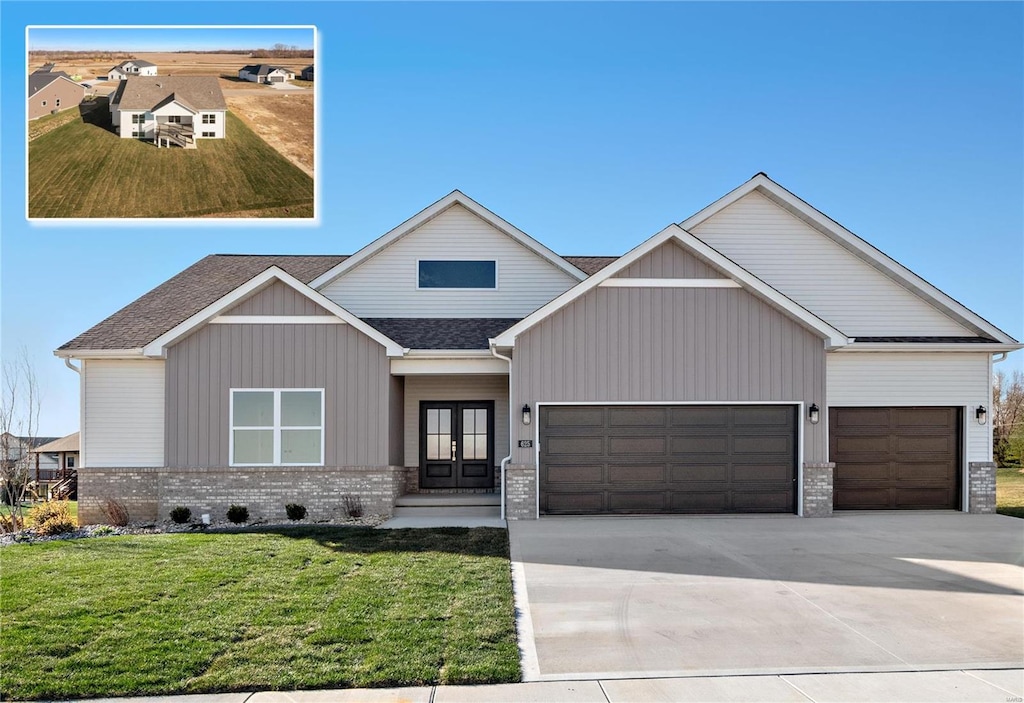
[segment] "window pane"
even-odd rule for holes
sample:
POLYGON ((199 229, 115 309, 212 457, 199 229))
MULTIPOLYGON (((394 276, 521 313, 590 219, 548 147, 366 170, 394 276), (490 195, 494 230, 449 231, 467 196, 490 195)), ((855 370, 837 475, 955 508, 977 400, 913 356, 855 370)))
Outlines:
POLYGON ((474 429, 475 425, 474 421, 475 415, 474 411, 471 409, 463 409, 463 434, 466 435, 474 434, 476 430, 474 429))
POLYGON ((234 412, 233 419, 235 427, 273 426, 273 392, 268 391, 250 392, 237 392, 233 393, 234 412))
POLYGON ((283 464, 317 464, 321 463, 320 430, 281 430, 281 459, 283 464))
POLYGON ((317 391, 281 391, 281 423, 283 427, 306 426, 321 426, 321 393, 317 391))
POLYGON ((427 430, 428 434, 436 434, 438 431, 438 423, 439 411, 435 409, 427 409, 427 430))
POLYGON ((429 261, 425 260, 419 262, 418 280, 420 288, 488 288, 492 289, 496 287, 496 261, 429 261))
POLYGON ((273 430, 234 430, 233 435, 234 448, 233 459, 235 464, 268 464, 273 463, 273 430))
POLYGON ((439 426, 438 431, 443 434, 451 434, 451 421, 452 411, 449 409, 442 409, 438 411, 439 413, 439 426))
POLYGON ((480 434, 485 434, 487 431, 487 409, 476 409, 476 432, 480 434))
POLYGON ((439 445, 439 440, 437 434, 427 435, 427 443, 426 458, 429 460, 435 460, 439 459, 438 447, 439 445))
POLYGON ((475 435, 476 451, 476 458, 482 460, 487 458, 487 435, 475 435))
POLYGON ((452 439, 450 434, 442 434, 438 436, 438 459, 443 460, 448 460, 452 459, 451 446, 452 439))

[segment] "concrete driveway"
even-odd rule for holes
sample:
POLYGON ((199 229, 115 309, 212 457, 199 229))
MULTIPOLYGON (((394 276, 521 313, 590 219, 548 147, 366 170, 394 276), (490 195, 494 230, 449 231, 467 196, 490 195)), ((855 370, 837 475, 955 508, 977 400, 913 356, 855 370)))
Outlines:
POLYGON ((509 522, 526 680, 675 676, 1021 668, 1024 664, 1024 521, 1010 517, 941 513, 850 513, 823 520, 791 517, 567 518, 509 522))

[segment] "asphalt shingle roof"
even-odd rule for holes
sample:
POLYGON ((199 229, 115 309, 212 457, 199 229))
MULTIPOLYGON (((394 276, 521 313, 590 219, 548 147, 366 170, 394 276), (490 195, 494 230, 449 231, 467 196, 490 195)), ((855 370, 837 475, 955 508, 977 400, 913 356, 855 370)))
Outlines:
POLYGON ((581 270, 588 275, 592 275, 617 260, 620 257, 612 256, 563 256, 564 259, 581 270))
POLYGON ((174 97, 187 102, 194 110, 225 110, 227 106, 217 78, 213 76, 130 76, 120 83, 111 102, 118 105, 120 109, 135 110, 150 110, 169 98, 174 97))
POLYGON ((58 71, 52 71, 48 72, 37 72, 29 75, 28 80, 28 96, 30 97, 54 81, 62 77, 71 80, 69 75, 64 72, 58 71))
POLYGON ((363 320, 405 348, 416 349, 487 349, 489 340, 518 322, 520 318, 363 318, 363 320))
POLYGON ((290 73, 291 71, 287 68, 282 66, 263 64, 258 64, 254 65, 246 65, 240 70, 246 71, 252 74, 262 75, 266 75, 275 70, 282 70, 290 73))

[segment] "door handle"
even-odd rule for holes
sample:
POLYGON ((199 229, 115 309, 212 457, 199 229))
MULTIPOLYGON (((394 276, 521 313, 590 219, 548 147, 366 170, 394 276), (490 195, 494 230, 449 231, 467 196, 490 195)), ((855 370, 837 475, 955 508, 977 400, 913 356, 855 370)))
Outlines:
POLYGON ((453 460, 457 458, 457 441, 452 439, 451 444, 451 455, 453 460))

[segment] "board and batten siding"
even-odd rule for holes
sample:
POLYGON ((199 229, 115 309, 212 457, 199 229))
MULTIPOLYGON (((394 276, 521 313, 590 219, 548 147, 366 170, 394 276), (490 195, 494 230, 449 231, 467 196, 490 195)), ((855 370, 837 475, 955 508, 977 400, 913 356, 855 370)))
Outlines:
POLYGON ((333 314, 312 300, 281 281, 274 281, 272 284, 254 294, 223 314, 231 316, 235 315, 294 316, 319 315, 329 315, 333 314))
POLYGON ((382 346, 346 324, 209 324, 167 350, 167 449, 168 467, 228 466, 230 388, 324 388, 325 466, 389 466, 389 363, 382 346))
POLYGON ((165 369, 164 360, 111 360, 87 359, 82 362, 83 413, 82 442, 82 460, 85 467, 158 467, 164 465, 165 369))
POLYGON ((456 203, 408 234, 322 288, 320 292, 359 317, 496 317, 521 318, 555 298, 577 283, 576 279, 456 203), (418 275, 417 262, 421 260, 495 260, 497 264, 497 290, 417 290, 418 275))
POLYGON ((926 335, 945 335, 958 336, 974 334, 886 275, 759 193, 754 192, 746 195, 691 230, 695 235, 778 290, 849 336, 926 335))
POLYGON ((985 353, 921 353, 844 352, 827 354, 828 401, 830 407, 950 406, 965 407, 967 461, 991 461, 991 420, 984 425, 979 425, 974 418, 974 411, 978 405, 991 406, 990 355, 985 353))
MULTIPOLYGON (((595 288, 518 337, 513 357, 513 407, 540 402, 661 402, 792 401, 825 406, 825 356, 823 340, 775 308, 740 288, 595 288)), ((804 425, 804 461, 823 461, 826 452, 824 423, 804 425)), ((518 449, 517 439, 533 439, 534 428, 517 423, 513 443, 513 464, 533 464, 533 449, 518 449)))
POLYGON ((404 392, 405 467, 419 467, 420 434, 419 429, 421 401, 494 401, 495 411, 494 425, 495 435, 495 466, 508 454, 508 377, 504 375, 467 375, 463 376, 406 376, 404 392))
POLYGON ((656 248, 613 276, 615 278, 666 278, 699 279, 726 278, 726 276, 709 264, 703 261, 674 241, 670 241, 656 248))

